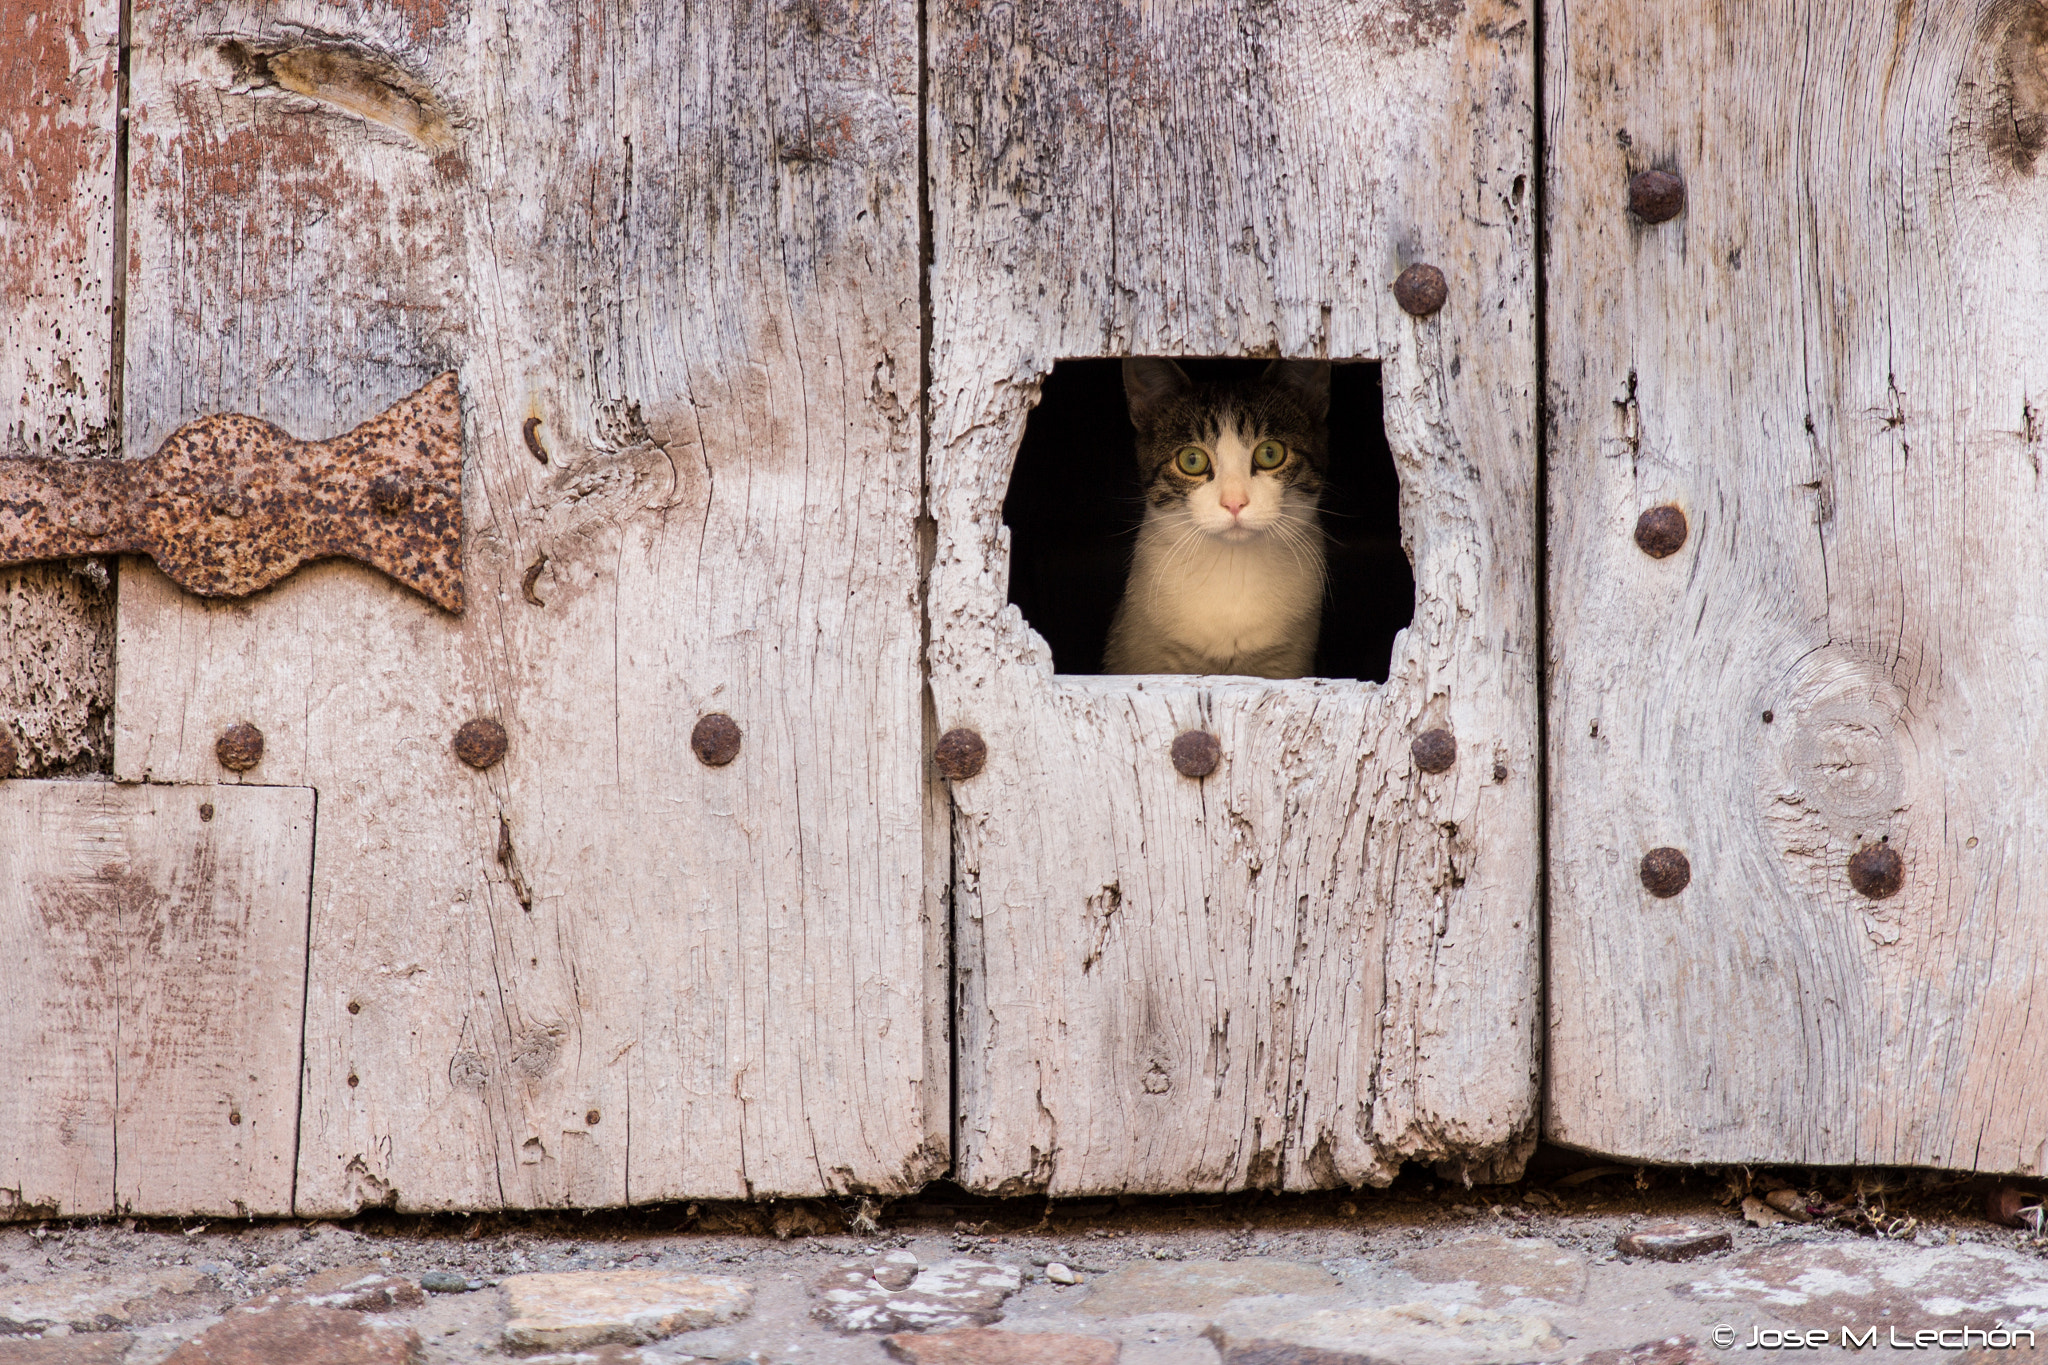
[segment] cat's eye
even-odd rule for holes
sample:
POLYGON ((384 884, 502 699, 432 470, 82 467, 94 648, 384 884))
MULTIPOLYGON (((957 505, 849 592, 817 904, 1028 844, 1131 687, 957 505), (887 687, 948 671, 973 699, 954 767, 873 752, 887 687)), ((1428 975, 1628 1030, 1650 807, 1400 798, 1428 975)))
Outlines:
POLYGON ((1183 473, 1190 476, 1197 476, 1207 473, 1210 467, 1210 458, 1207 452, 1195 446, 1181 448, 1176 457, 1177 468, 1183 473))
POLYGON ((1286 447, 1278 441, 1268 440, 1259 444, 1255 449, 1253 455, 1253 462, 1259 470, 1274 470, 1284 463, 1287 453, 1286 447))

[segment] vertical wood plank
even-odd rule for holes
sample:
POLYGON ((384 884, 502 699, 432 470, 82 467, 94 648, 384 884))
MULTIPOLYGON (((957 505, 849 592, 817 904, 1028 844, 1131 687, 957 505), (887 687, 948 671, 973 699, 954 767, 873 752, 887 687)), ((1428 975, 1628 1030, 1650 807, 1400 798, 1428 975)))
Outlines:
MULTIPOLYGON (((0 454, 103 456, 114 454, 112 425, 116 173, 118 133, 119 5, 117 0, 0 0, 0 164, 0 388, 0 454)), ((13 738, 21 775, 105 770, 112 756, 107 717, 112 691, 112 604, 97 581, 57 564, 0 570, 0 724, 13 738)))
POLYGON ((290 1213, 297 1138, 308 916, 315 832, 315 793, 302 787, 150 787, 134 790, 137 857, 124 879, 126 921, 122 937, 116 1128, 118 1147, 116 1205, 126 1214, 278 1216, 290 1213))
POLYGON ((2030 799, 2048 773, 2048 715, 2038 701, 2045 646, 2041 396, 2048 387, 2048 185, 2039 156, 2048 124, 2048 7, 2037 3, 1649 7, 1597 0, 1551 10, 1551 275, 1553 803, 1550 1135, 1578 1147, 1657 1160, 1923 1166, 2038 1173, 2048 1168, 2048 1025, 2036 1008, 2048 914, 2034 888, 2048 851, 2030 799), (1683 174, 1685 214, 1654 226, 1627 213, 1629 177, 1650 168, 1683 174), (1664 504, 1683 510, 1691 532, 1682 551, 1653 560, 1633 543, 1638 514, 1664 504), (1645 851, 1668 845, 1688 855, 1691 884, 1668 900, 1647 894, 1638 872, 1645 851), (1885 899, 1860 892, 1849 872, 1857 854, 1899 861, 1903 885, 1885 899))
POLYGON ((991 749, 985 773, 954 785, 960 1179, 999 1192, 1293 1188, 1388 1182, 1404 1160, 1438 1160, 1470 1175, 1515 1174, 1534 1143, 1537 992, 1533 446, 1532 43, 1526 13, 1513 4, 1150 5, 1118 0, 932 5, 930 134, 934 221, 932 681, 942 727, 972 726, 991 749), (1054 677, 1046 646, 1007 603, 1002 502, 1026 414, 1056 358, 1136 353, 1379 358, 1418 600, 1386 684, 1054 677), (1442 267, 1452 288, 1445 311, 1417 321, 1394 305, 1391 281, 1418 260, 1442 267), (1178 731, 1217 734, 1224 765, 1201 784, 1177 775, 1167 756, 1178 731), (1437 726, 1456 733, 1459 762, 1438 777, 1415 770, 1409 742, 1437 726))
POLYGON ((115 183, 118 116, 119 0, 0 0, 0 30, 9 36, 0 49, 0 137, 4 137, 7 172, 0 176, 0 302, 7 325, 0 329, 0 387, 8 409, 0 422, 0 453, 110 455, 115 183))
POLYGON ((8 782, 0 790, 0 949, 15 966, 15 987, 0 998, 0 1046, 10 1083, 0 1103, 6 1170, 0 1177, 0 1211, 26 1217, 102 1214, 275 1216, 290 1213, 296 1131, 308 894, 313 840, 313 794, 305 789, 244 787, 130 787, 81 782, 8 782))
POLYGON ((259 413, 307 436, 345 429, 449 366, 465 393, 468 614, 456 619, 349 565, 318 566, 241 605, 186 600, 145 565, 123 567, 119 772, 196 780, 214 774, 213 735, 246 718, 270 738, 254 780, 304 782, 322 791, 299 1211, 609 1205, 672 1198, 905 1190, 943 1169, 947 1082, 929 1035, 937 927, 924 903, 925 778, 918 745, 916 30, 911 4, 690 9, 621 3, 568 13, 524 0, 356 8, 342 33, 324 5, 138 5, 134 157, 137 302, 131 325, 130 423, 152 433, 222 407, 259 413), (478 773, 452 754, 455 728, 482 716, 509 732, 506 760, 478 773), (714 769, 692 756, 692 726, 716 711, 741 727, 739 758, 714 769))

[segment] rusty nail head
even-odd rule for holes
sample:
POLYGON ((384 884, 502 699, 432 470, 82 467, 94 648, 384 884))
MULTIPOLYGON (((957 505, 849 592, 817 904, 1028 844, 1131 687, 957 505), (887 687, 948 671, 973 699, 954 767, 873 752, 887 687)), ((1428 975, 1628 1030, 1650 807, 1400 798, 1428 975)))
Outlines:
POLYGON ((730 716, 722 713, 712 713, 704 716, 697 721, 691 733, 690 745, 697 758, 707 766, 720 767, 730 764, 740 752, 742 736, 740 728, 730 716))
POLYGON ((233 772, 245 772, 256 766, 262 759, 265 746, 264 736, 258 728, 247 722, 239 722, 225 729, 218 738, 215 747, 216 757, 221 766, 233 772))
POLYGON ((1435 728, 1420 734, 1411 743, 1411 755, 1416 767, 1424 773, 1435 774, 1445 772, 1456 763, 1457 745, 1454 737, 1447 729, 1435 728))
POLYGON ((1494 766, 1492 772, 1493 780, 1497 783, 1505 781, 1510 774, 1506 764, 1497 762, 1494 766))
POLYGON ((229 1121, 231 1125, 239 1126, 242 1122, 242 1115, 238 1109, 231 1109, 229 1115, 229 1121))
POLYGON ((1904 877, 1903 859, 1886 841, 1858 849, 1848 860, 1848 875, 1853 889, 1869 899, 1882 900, 1895 894, 1902 888, 1904 877))
POLYGON ((601 1114, 598 1109, 593 1108, 588 1110, 585 1116, 585 1121, 587 1126, 595 1126, 599 1124, 601 1120, 601 1114))
POLYGON ((1393 286, 1394 297, 1404 311, 1418 318, 1431 316, 1443 308, 1448 299, 1448 286, 1442 271, 1433 265, 1418 263, 1409 266, 1398 276, 1393 286))
POLYGON ((1635 542, 1644 553, 1655 559, 1663 559, 1675 553, 1685 545, 1689 532, 1688 521, 1681 509, 1669 504, 1646 509, 1639 517, 1634 534, 1635 542))
POLYGON ((247 509, 247 499, 232 483, 215 482, 207 486, 209 510, 215 515, 236 518, 243 516, 247 509))
POLYGON ((464 723, 455 734, 453 745, 456 755, 469 766, 481 770, 489 768, 503 759, 508 749, 508 734, 500 723, 489 719, 476 719, 464 723))
POLYGON ((213 803, 207 802, 198 805, 198 814, 201 822, 211 822, 215 817, 216 812, 213 803))
POLYGON ((369 490, 372 504, 379 513, 394 515, 404 511, 411 506, 413 499, 413 487, 408 481, 393 475, 381 475, 372 481, 369 490))
POLYGON ((1691 879, 1689 859, 1680 849, 1660 846, 1649 851, 1642 857, 1639 873, 1642 884, 1651 895, 1660 898, 1674 897, 1686 889, 1691 879))
POLYGON ((933 755, 935 764, 950 781, 970 780, 984 769, 988 753, 986 743, 976 731, 965 727, 948 730, 937 742, 933 755))
POLYGON ((1176 770, 1184 776, 1199 780, 1211 775, 1219 766, 1222 753, 1220 741, 1213 734, 1199 730, 1189 730, 1178 735, 1171 746, 1171 757, 1176 770))
POLYGON ((1686 208, 1686 191, 1683 179, 1675 174, 1657 169, 1638 173, 1629 181, 1628 208, 1642 221, 1652 224, 1662 223, 1678 216, 1686 208))
POLYGON ((522 426, 522 434, 526 445, 533 457, 544 465, 549 464, 549 457, 537 434, 542 422, 536 415, 526 418, 522 426))
POLYGON ((18 750, 10 728, 4 724, 0 724, 0 779, 5 779, 16 775, 19 761, 18 750))

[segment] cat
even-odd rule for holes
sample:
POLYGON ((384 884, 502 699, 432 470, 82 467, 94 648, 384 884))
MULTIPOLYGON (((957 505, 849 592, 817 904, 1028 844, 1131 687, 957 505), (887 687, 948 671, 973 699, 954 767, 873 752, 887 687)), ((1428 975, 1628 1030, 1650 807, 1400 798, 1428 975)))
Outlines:
POLYGON ((1292 679, 1311 672, 1325 591, 1326 561, 1318 510, 1326 468, 1330 367, 1328 362, 1276 360, 1254 379, 1199 385, 1168 358, 1127 358, 1123 370, 1146 506, 1124 595, 1112 620, 1105 655, 1105 673, 1223 674, 1292 679))

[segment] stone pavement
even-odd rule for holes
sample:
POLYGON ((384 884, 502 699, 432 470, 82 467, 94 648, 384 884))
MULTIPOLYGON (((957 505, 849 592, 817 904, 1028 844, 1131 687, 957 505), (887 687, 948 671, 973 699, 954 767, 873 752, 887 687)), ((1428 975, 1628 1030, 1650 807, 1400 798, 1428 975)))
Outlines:
POLYGON ((16 1224, 0 1228, 0 1365, 415 1365, 469 1361, 569 1365, 1412 1365, 1693 1365, 1791 1349, 1835 1359, 1914 1349, 1948 1361, 2030 1355, 2028 1333, 2048 1339, 2048 1250, 2030 1194, 1991 1204, 2020 1228, 1986 1219, 1987 1184, 1836 1176, 1836 1194, 1764 1180, 1593 1167, 1594 1175, 1476 1192, 1407 1175, 1391 1191, 1303 1197, 1236 1196, 1053 1205, 1040 1200, 709 1206, 578 1216, 418 1219, 372 1214, 348 1226, 270 1222, 16 1224))

